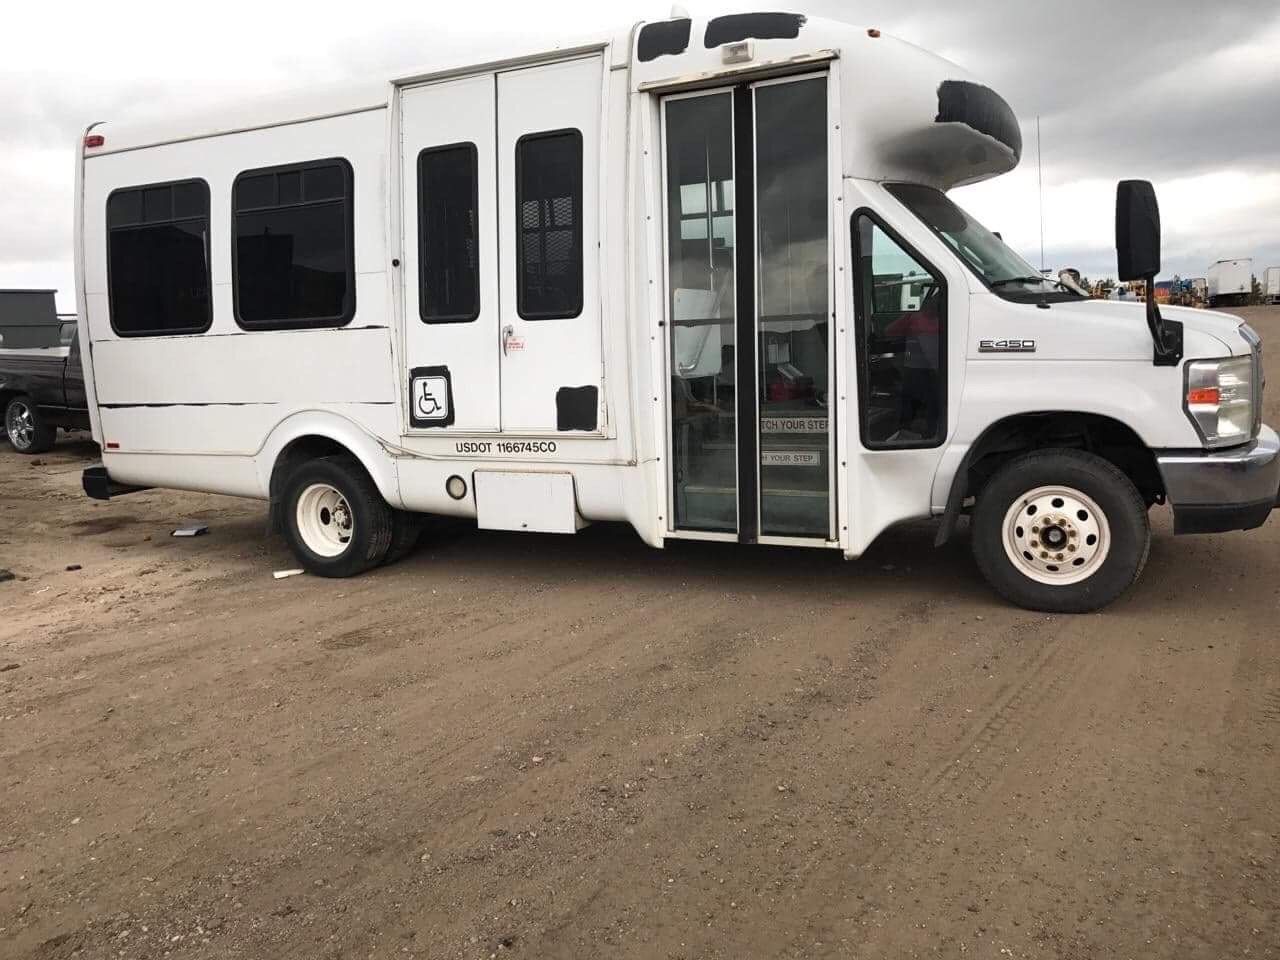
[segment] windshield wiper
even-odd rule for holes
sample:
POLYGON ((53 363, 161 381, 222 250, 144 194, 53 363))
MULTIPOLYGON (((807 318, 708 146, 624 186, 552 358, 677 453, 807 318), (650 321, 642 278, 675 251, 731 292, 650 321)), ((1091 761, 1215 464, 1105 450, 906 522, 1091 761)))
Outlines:
POLYGON ((1024 277, 1014 277, 1002 279, 990 282, 989 285, 992 289, 1016 283, 1042 283, 1051 282, 1060 284, 1060 281, 1052 281, 1045 277, 1041 276, 1028 276, 1024 277))

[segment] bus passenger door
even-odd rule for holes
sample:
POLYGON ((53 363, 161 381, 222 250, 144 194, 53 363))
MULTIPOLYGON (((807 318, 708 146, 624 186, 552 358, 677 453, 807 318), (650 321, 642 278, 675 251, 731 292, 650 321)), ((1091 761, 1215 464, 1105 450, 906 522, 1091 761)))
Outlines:
POLYGON ((500 297, 501 424, 503 432, 545 434, 562 432, 603 433, 601 325, 599 286, 599 207, 602 59, 594 56, 498 74, 498 146, 500 297))
POLYGON ((411 87, 401 93, 401 144, 404 252, 405 349, 409 390, 409 431, 495 432, 500 429, 500 393, 498 264, 495 132, 495 80, 492 74, 411 87))
POLYGON ((829 546, 837 542, 835 487, 833 304, 831 293, 831 117, 827 73, 787 77, 668 96, 662 102, 666 252, 670 536, 829 546))

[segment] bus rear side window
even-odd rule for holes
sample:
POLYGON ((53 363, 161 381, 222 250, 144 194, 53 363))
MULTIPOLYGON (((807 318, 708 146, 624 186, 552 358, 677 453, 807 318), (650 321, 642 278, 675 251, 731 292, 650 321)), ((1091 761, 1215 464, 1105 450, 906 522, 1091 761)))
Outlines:
POLYGON ((475 320, 479 314, 478 216, 477 205, 477 149, 471 142, 422 150, 418 157, 420 317, 427 323, 467 322, 475 320))
POLYGON ((520 273, 517 289, 518 313, 526 321, 578 317, 583 307, 582 136, 577 129, 522 136, 516 146, 517 214, 517 257, 520 273))
POLYGON ((120 336, 135 337, 201 333, 211 326, 209 238, 210 194, 206 181, 188 180, 113 190, 107 201, 108 279, 109 309, 112 328, 120 336))
POLYGON ((353 180, 350 164, 339 158, 247 171, 237 177, 232 190, 234 297, 237 324, 248 329, 288 329, 341 326, 351 321, 356 309, 353 242, 353 180))

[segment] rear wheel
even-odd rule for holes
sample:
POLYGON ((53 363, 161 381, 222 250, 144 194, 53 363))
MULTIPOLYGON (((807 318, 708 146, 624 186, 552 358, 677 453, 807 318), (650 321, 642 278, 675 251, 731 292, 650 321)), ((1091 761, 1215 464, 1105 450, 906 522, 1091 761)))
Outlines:
POLYGON ((973 550, 977 564, 992 587, 1009 601, 1027 608, 1052 612, 1081 613, 1099 609, 1117 598, 1135 582, 1145 564, 1151 541, 1146 504, 1129 478, 1108 461, 1082 450, 1040 450, 1016 458, 999 469, 980 493, 972 521, 973 550))
POLYGON ((392 540, 392 510, 382 498, 372 480, 357 461, 349 457, 324 457, 304 463, 293 472, 286 484, 283 500, 286 538, 303 568, 312 574, 329 577, 344 577, 356 575, 377 565, 387 556, 392 540))
POLYGON ((52 447, 56 439, 56 428, 48 424, 36 405, 29 396, 23 395, 11 399, 5 409, 4 424, 5 430, 14 449, 23 454, 36 454, 46 451, 52 447))
POLYGON ((426 517, 421 514, 399 510, 393 510, 392 533, 389 548, 383 562, 387 564, 395 563, 409 554, 417 544, 424 529, 426 517))

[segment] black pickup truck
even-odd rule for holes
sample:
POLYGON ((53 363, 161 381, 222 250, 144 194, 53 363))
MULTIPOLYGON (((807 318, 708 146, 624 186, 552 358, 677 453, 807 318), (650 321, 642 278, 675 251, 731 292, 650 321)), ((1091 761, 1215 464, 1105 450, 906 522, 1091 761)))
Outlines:
POLYGON ((74 322, 63 324, 62 346, 34 348, 7 348, 0 344, 0 436, 6 434, 14 449, 23 454, 35 454, 49 449, 55 441, 57 429, 89 429, 89 420, 79 343, 74 322))

